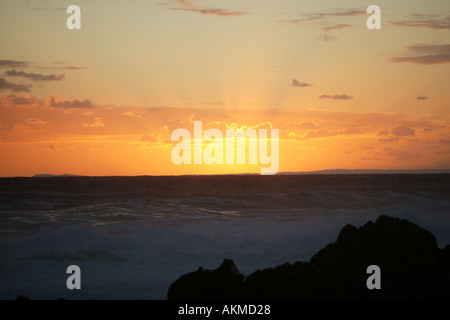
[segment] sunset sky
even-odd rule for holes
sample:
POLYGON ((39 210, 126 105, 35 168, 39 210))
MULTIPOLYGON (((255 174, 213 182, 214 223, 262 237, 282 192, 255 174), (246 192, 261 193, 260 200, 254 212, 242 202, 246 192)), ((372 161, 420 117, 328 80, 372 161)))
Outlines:
POLYGON ((329 169, 450 169, 450 0, 379 0, 371 1, 349 0, 158 0, 76 1, 0 0, 0 176, 29 176, 42 173, 96 175, 145 175, 258 173, 261 165, 174 165, 171 160, 171 133, 179 127, 193 131, 193 121, 203 121, 203 129, 216 128, 224 132, 227 127, 280 129, 280 171, 307 171, 329 169), (366 8, 373 3, 381 7, 381 30, 368 30, 366 8), (68 30, 66 7, 76 3, 81 9, 81 30, 68 30))

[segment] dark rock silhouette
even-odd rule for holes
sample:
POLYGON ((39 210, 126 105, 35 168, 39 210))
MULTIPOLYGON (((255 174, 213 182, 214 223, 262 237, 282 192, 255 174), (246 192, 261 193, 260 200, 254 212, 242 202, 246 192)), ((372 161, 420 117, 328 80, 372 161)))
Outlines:
POLYGON ((406 220, 381 215, 374 223, 370 221, 360 228, 347 224, 341 231, 336 242, 329 244, 312 257, 309 263, 305 262, 287 263, 277 267, 257 271, 246 277, 240 275, 232 260, 225 260, 219 268, 213 271, 200 269, 195 272, 184 275, 171 285, 168 294, 168 299, 450 299, 450 244, 441 250, 437 245, 434 235, 428 231, 406 220), (369 265, 378 265, 381 270, 381 290, 368 290, 366 283, 368 278, 367 269, 369 265))
POLYGON ((215 300, 222 299, 237 299, 241 297, 244 276, 240 274, 233 261, 231 260, 225 259, 219 268, 215 270, 205 270, 200 267, 197 271, 184 275, 171 285, 168 292, 168 299, 182 299, 186 298, 193 299, 211 299, 215 300))

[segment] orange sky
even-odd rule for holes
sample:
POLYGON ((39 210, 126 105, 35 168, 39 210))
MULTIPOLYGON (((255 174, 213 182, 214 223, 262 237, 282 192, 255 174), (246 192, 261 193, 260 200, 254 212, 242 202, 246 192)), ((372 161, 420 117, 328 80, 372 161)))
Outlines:
POLYGON ((340 168, 347 169, 450 169, 450 42, 450 5, 448 1, 379 1, 363 4, 357 1, 288 1, 212 1, 62 1, 0 1, 0 36, 2 43, 0 64, 0 176, 28 176, 41 173, 99 175, 154 175, 259 172, 261 165, 174 165, 171 160, 171 151, 175 143, 170 138, 174 129, 185 128, 193 132, 193 121, 203 121, 203 130, 216 127, 224 133, 227 126, 245 127, 276 128, 280 133, 280 171, 305 171, 340 168), (382 12, 382 30, 367 30, 365 9, 371 4, 380 5, 382 12), (67 30, 65 9, 71 4, 80 5, 82 15, 82 30, 67 30))

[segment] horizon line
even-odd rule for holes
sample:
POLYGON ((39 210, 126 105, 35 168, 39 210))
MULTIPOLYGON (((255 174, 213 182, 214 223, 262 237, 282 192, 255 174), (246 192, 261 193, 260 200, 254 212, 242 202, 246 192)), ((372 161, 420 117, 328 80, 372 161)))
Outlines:
MULTIPOLYGON (((306 171, 285 171, 275 174, 275 176, 280 175, 313 175, 328 174, 332 175, 345 174, 450 174, 450 168, 448 169, 329 169, 306 171)), ((36 174, 29 176, 1 176, 0 178, 45 178, 68 177, 175 177, 198 176, 235 176, 244 175, 259 176, 262 174, 256 173, 241 173, 207 174, 169 174, 153 175, 149 174, 135 175, 94 175, 72 174, 49 174, 36 174)))

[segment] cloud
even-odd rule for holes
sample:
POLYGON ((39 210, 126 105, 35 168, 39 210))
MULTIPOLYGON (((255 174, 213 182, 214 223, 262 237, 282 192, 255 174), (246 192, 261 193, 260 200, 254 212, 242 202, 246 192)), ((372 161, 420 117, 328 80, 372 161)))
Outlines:
POLYGON ((336 40, 337 38, 337 37, 326 34, 321 34, 318 38, 318 40, 324 41, 324 42, 336 40))
POLYGON ((152 143, 156 143, 160 141, 161 139, 159 134, 155 132, 153 132, 153 133, 145 135, 141 137, 140 141, 152 143))
POLYGON ((85 127, 104 127, 105 125, 101 120, 101 119, 102 118, 99 117, 95 118, 93 123, 88 123, 84 122, 83 125, 85 127))
POLYGON ((391 137, 387 138, 380 138, 379 137, 378 142, 394 142, 399 141, 399 138, 397 137, 391 137))
POLYGON ((60 75, 54 74, 46 75, 33 73, 29 73, 22 71, 18 71, 14 70, 8 70, 3 74, 7 76, 22 77, 35 81, 61 81, 65 79, 65 74, 58 74, 60 75))
POLYGON ((447 145, 450 145, 450 139, 441 139, 437 142, 447 145))
POLYGON ((13 93, 5 97, 1 96, 0 99, 0 106, 11 107, 36 108, 35 107, 41 105, 41 103, 37 98, 32 95, 28 97, 22 96, 13 93))
POLYGON ((335 131, 330 131, 325 129, 313 130, 308 131, 302 138, 303 139, 311 139, 329 137, 337 136, 342 135, 350 135, 361 134, 365 133, 361 130, 357 128, 352 127, 350 128, 345 128, 341 130, 335 131))
POLYGON ((391 133, 395 136, 400 136, 398 137, 413 135, 415 134, 415 130, 405 126, 398 126, 400 127, 396 127, 392 129, 391 128, 391 133))
POLYGON ((444 63, 450 63, 450 44, 434 45, 419 44, 407 48, 409 55, 399 57, 391 58, 390 61, 397 63, 407 62, 411 63, 424 64, 428 65, 444 63))
POLYGON ((46 98, 45 105, 50 107, 67 109, 72 108, 80 109, 93 108, 94 106, 91 102, 91 101, 87 99, 82 101, 76 99, 71 101, 65 100, 56 101, 55 97, 54 96, 50 96, 46 98))
POLYGON ((53 61, 55 62, 51 62, 55 65, 63 65, 61 66, 41 67, 41 68, 46 69, 50 69, 67 70, 78 70, 87 69, 87 67, 82 67, 70 65, 64 65, 68 62, 60 61, 53 61))
POLYGON ((339 131, 339 134, 346 135, 361 134, 365 133, 363 131, 357 128, 353 127, 349 128, 345 128, 344 130, 339 131))
POLYGON ((417 96, 417 100, 426 100, 430 97, 427 96, 417 96))
POLYGON ((203 7, 196 5, 193 1, 185 0, 173 0, 169 2, 175 6, 170 8, 171 10, 186 11, 194 12, 199 13, 205 15, 212 15, 225 17, 230 16, 234 16, 245 15, 249 12, 237 11, 231 11, 227 9, 215 8, 209 8, 203 7))
POLYGON ((323 129, 318 129, 320 130, 312 131, 308 131, 308 133, 303 137, 306 139, 310 139, 328 137, 333 136, 334 134, 327 130, 323 129))
POLYGON ((29 124, 36 124, 43 125, 47 124, 47 121, 45 121, 41 119, 33 118, 29 118, 31 119, 27 119, 26 123, 29 124))
POLYGON ((405 161, 422 157, 422 155, 418 153, 413 153, 406 151, 402 151, 394 150, 390 148, 386 148, 384 149, 386 157, 387 156, 392 157, 396 160, 400 160, 405 161))
POLYGON ((383 131, 379 131, 377 134, 377 136, 382 136, 389 135, 389 131, 387 130, 381 130, 383 131))
POLYGON ((231 11, 224 9, 214 8, 198 9, 200 8, 194 9, 176 8, 172 8, 172 10, 178 10, 195 12, 200 13, 206 15, 227 16, 232 16, 245 15, 249 13, 247 12, 235 11, 231 11))
POLYGON ((341 30, 347 28, 352 27, 352 25, 346 24, 338 24, 336 25, 323 27, 322 30, 328 32, 328 31, 341 30))
POLYGON ((29 65, 29 63, 25 61, 4 60, 0 60, 0 68, 10 68, 25 67, 29 65))
POLYGON ((129 111, 131 112, 125 112, 121 114, 123 115, 135 117, 142 118, 142 117, 146 117, 146 114, 144 113, 142 113, 134 111, 129 111))
POLYGON ((30 92, 29 85, 25 85, 15 84, 7 81, 3 78, 0 77, 0 91, 6 90, 10 90, 14 92, 30 92))
POLYGON ((64 70, 80 70, 87 69, 87 67, 68 66, 62 66, 60 67, 42 67, 42 69, 47 69, 64 70))
POLYGON ((293 23, 308 22, 322 20, 329 18, 338 17, 344 17, 362 15, 366 15, 366 10, 345 10, 337 9, 339 10, 324 12, 315 13, 301 14, 302 18, 298 19, 288 20, 282 20, 277 22, 289 23, 293 23))
POLYGON ((292 82, 292 86, 297 87, 307 87, 312 86, 312 84, 301 82, 296 79, 293 79, 292 82))
POLYGON ((395 22, 390 20, 390 23, 397 26, 412 27, 421 27, 435 29, 450 29, 450 16, 445 17, 441 18, 437 18, 435 15, 425 14, 412 14, 409 19, 402 21, 395 22))
POLYGON ((337 94, 332 96, 330 95, 322 95, 318 98, 321 99, 325 99, 342 100, 349 100, 354 98, 346 94, 337 94))
POLYGON ((303 129, 313 129, 318 128, 318 125, 311 121, 306 121, 308 122, 301 122, 296 125, 298 128, 303 129))

